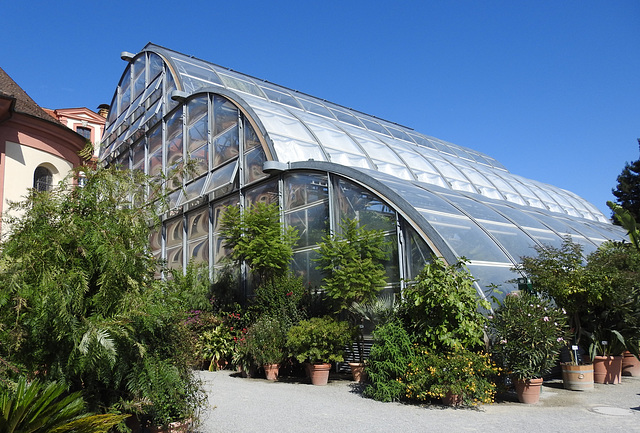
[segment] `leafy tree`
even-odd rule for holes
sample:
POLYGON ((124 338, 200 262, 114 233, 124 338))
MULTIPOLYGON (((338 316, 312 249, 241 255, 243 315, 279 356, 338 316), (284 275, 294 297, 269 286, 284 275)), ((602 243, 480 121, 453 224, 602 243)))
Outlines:
POLYGON ((556 248, 549 246, 536 248, 537 256, 531 257, 523 257, 516 270, 523 272, 532 279, 534 291, 546 297, 552 298, 558 306, 564 308, 568 314, 575 342, 585 347, 591 346, 595 350, 598 342, 607 340, 613 352, 625 347, 637 354, 640 338, 640 253, 630 243, 616 242, 605 242, 584 261, 581 246, 572 242, 570 238, 565 238, 561 248, 556 248))
POLYGON ((289 266, 293 253, 293 248, 298 238, 297 229, 290 227, 284 228, 280 220, 279 206, 275 203, 270 204, 258 203, 249 209, 243 210, 235 206, 228 206, 223 214, 221 224, 225 247, 231 249, 231 258, 238 266, 245 261, 258 278, 258 285, 277 277, 285 276, 289 270, 289 266))
POLYGON ((81 390, 91 410, 103 410, 121 402, 148 401, 159 422, 186 415, 192 408, 197 392, 188 368, 188 349, 183 346, 182 297, 170 286, 164 286, 153 278, 158 266, 149 249, 149 222, 154 220, 155 205, 132 206, 137 194, 151 185, 145 175, 110 169, 94 169, 82 167, 86 181, 84 187, 71 187, 66 181, 50 192, 32 193, 23 202, 11 204, 12 216, 4 216, 3 222, 9 225, 10 235, 1 245, 0 268, 0 356, 47 380, 61 380, 73 391, 81 390), (164 389, 173 389, 176 394, 169 407, 162 407, 159 397, 162 393, 153 391, 154 382, 146 381, 145 387, 135 386, 158 365, 162 365, 164 389))
MULTIPOLYGON (((629 211, 636 221, 640 220, 640 159, 630 163, 626 163, 621 173, 617 178, 617 187, 611 190, 616 199, 617 203, 623 208, 629 211)), ((619 221, 614 218, 614 223, 619 225, 619 221)))
POLYGON ((341 225, 341 232, 325 236, 319 246, 318 268, 324 271, 323 287, 327 296, 337 302, 337 311, 347 310, 354 302, 370 301, 385 286, 386 272, 382 262, 387 256, 383 232, 379 230, 369 230, 364 226, 358 226, 358 221, 354 219, 345 219, 341 225))
POLYGON ((484 342, 484 325, 486 321, 483 311, 490 308, 489 302, 478 297, 473 278, 466 268, 463 260, 448 266, 442 259, 434 256, 404 293, 404 301, 403 312, 408 328, 413 331, 416 339, 428 348, 442 353, 452 349, 459 345, 472 349, 482 346, 484 342))

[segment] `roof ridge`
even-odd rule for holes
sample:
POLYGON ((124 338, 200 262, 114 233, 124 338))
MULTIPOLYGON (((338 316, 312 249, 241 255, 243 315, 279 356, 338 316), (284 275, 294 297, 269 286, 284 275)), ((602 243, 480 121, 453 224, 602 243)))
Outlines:
POLYGON ((49 114, 32 99, 23 88, 19 85, 0 67, 0 95, 16 100, 14 110, 15 112, 29 115, 48 121, 60 124, 60 122, 49 114))

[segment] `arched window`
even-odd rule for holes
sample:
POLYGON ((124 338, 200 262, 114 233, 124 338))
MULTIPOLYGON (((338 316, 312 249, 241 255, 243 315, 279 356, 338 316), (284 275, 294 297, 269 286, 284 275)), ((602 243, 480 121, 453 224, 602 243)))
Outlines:
POLYGON ((36 191, 47 191, 51 189, 52 185, 52 172, 47 168, 43 166, 38 166, 34 172, 34 176, 33 187, 36 191))

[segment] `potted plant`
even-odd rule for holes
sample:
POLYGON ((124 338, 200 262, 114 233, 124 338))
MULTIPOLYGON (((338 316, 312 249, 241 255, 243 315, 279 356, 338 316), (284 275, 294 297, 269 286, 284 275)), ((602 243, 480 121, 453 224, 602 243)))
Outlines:
POLYGON ((434 398, 441 399, 445 405, 454 406, 475 406, 481 403, 493 403, 496 387, 494 380, 498 375, 499 369, 487 353, 476 353, 457 345, 450 352, 442 354, 430 351, 424 347, 416 350, 416 355, 409 364, 408 370, 405 376, 406 388, 405 397, 411 400, 423 401, 434 398))
POLYGON ((592 343, 589 350, 590 355, 593 361, 594 377, 595 383, 606 384, 619 384, 621 380, 622 370, 623 353, 626 347, 624 338, 620 332, 616 330, 598 328, 591 335, 592 343))
POLYGON ((538 401, 543 375, 547 373, 555 366, 557 357, 565 344, 564 340, 566 333, 566 315, 562 310, 552 307, 549 300, 524 292, 513 293, 507 295, 499 305, 489 323, 492 336, 492 351, 496 359, 507 372, 514 379, 519 400, 524 403, 534 403, 538 401))
POLYGON ((323 385, 327 384, 331 362, 340 362, 344 360, 344 353, 345 347, 351 339, 352 332, 349 324, 343 321, 339 321, 327 316, 322 318, 313 318, 301 321, 289 329, 287 336, 287 344, 292 354, 300 363, 309 362, 309 371, 312 383, 316 385, 323 385))
POLYGON ((209 362, 209 371, 214 371, 218 369, 223 369, 227 363, 226 357, 232 352, 233 344, 233 337, 228 327, 223 322, 219 322, 207 329, 203 329, 198 337, 196 345, 196 352, 198 357, 209 362))
POLYGON ((565 362, 560 363, 564 388, 569 390, 580 391, 594 390, 594 375, 593 364, 583 363, 581 354, 580 354, 578 345, 566 345, 560 357, 568 355, 570 360, 565 362))
POLYGON ((285 359, 286 353, 286 331, 280 319, 274 317, 270 317, 265 315, 257 319, 255 323, 248 328, 246 336, 247 351, 251 354, 256 364, 264 368, 267 380, 277 380, 279 369, 279 364, 285 359))

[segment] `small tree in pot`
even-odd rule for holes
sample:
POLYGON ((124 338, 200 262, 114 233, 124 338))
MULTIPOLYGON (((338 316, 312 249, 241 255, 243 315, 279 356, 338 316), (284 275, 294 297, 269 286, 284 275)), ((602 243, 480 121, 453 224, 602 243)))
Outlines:
POLYGON ((339 362, 344 360, 344 349, 352 337, 352 329, 347 322, 338 321, 330 317, 316 318, 302 321, 290 328, 287 334, 287 345, 290 349, 292 355, 301 363, 308 362, 311 369, 322 369, 322 378, 314 379, 313 371, 310 371, 312 382, 316 385, 323 385, 327 383, 329 370, 331 362, 339 362))

